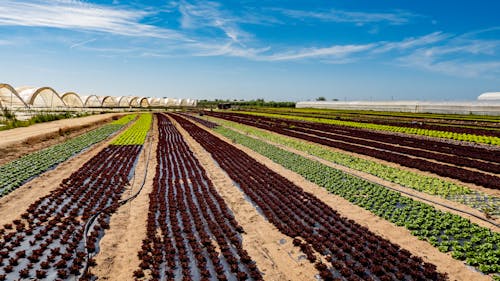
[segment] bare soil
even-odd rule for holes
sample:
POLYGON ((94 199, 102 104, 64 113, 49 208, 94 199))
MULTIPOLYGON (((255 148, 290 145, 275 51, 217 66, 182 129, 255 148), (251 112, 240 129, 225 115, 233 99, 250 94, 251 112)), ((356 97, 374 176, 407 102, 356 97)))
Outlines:
POLYGON ((432 263, 437 266, 438 271, 447 273, 450 279, 459 281, 480 280, 491 280, 491 278, 466 266, 463 262, 453 259, 450 254, 443 253, 428 243, 420 240, 403 227, 399 227, 383 219, 360 207, 359 207, 340 197, 330 193, 325 189, 308 181, 298 174, 286 169, 280 165, 275 163, 271 160, 239 144, 234 144, 226 138, 210 130, 208 131, 214 135, 235 146, 272 170, 280 174, 290 180, 295 184, 319 198, 333 209, 339 212, 341 215, 353 220, 369 229, 373 232, 406 249, 415 255, 422 257, 424 261, 432 263))
POLYGON ((139 259, 137 255, 141 248, 143 239, 146 238, 147 218, 149 207, 149 195, 152 190, 153 181, 155 174, 155 168, 157 164, 156 155, 156 151, 158 143, 158 134, 157 121, 155 117, 150 133, 143 149, 139 157, 135 172, 135 176, 129 189, 124 192, 122 199, 125 199, 136 193, 140 187, 145 174, 147 172, 146 178, 142 191, 135 199, 120 207, 115 214, 112 215, 110 222, 110 228, 106 231, 104 236, 100 242, 100 253, 95 257, 97 264, 91 271, 97 276, 99 280, 134 280, 133 272, 139 268, 139 259), (146 165, 149 151, 151 149, 149 165, 146 165))
POLYGON ((265 280, 313 280, 318 273, 314 266, 305 259, 301 257, 302 253, 298 247, 293 246, 291 238, 283 234, 263 217, 250 202, 245 199, 245 195, 234 183, 230 178, 215 162, 208 152, 207 152, 183 129, 173 120, 172 120, 187 142, 191 149, 202 165, 218 191, 234 214, 235 218, 245 231, 243 235, 243 246, 256 263, 265 280))

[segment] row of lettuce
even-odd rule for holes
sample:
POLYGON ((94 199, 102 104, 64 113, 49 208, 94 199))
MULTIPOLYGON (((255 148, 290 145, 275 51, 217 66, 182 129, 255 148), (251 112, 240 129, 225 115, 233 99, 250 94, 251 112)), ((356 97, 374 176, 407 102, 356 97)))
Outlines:
POLYGON ((310 117, 299 116, 280 114, 256 112, 239 112, 251 115, 294 120, 314 122, 333 125, 375 130, 399 133, 411 134, 432 137, 448 139, 494 145, 500 145, 500 138, 493 136, 486 136, 461 133, 457 133, 435 130, 408 127, 387 125, 368 123, 348 121, 310 117))
POLYGON ((500 216, 500 198, 483 193, 449 181, 437 178, 382 164, 376 161, 361 158, 345 153, 334 151, 317 144, 313 144, 285 136, 276 134, 260 129, 230 121, 208 117, 210 119, 222 125, 252 136, 297 150, 346 167, 354 170, 361 171, 400 185, 409 188, 431 195, 439 196, 445 199, 469 206, 494 217, 500 216))
POLYGON ((118 120, 66 141, 32 153, 0 166, 0 197, 5 196, 29 180, 55 167, 59 164, 67 160, 71 157, 83 151, 89 147, 104 140, 114 134, 137 117, 136 115, 126 115, 118 120))
POLYGON ((384 187, 353 176, 318 162, 277 147, 266 142, 247 136, 225 127, 220 126, 213 129, 224 136, 257 152, 267 157, 273 161, 301 175, 311 182, 315 183, 361 207, 399 226, 404 227, 420 239, 428 242, 443 252, 450 252, 453 257, 460 260, 465 260, 468 265, 475 266, 484 273, 494 273, 494 279, 498 278, 500 270, 500 234, 492 231, 487 228, 479 226, 460 216, 437 210, 433 206, 411 199, 384 187))

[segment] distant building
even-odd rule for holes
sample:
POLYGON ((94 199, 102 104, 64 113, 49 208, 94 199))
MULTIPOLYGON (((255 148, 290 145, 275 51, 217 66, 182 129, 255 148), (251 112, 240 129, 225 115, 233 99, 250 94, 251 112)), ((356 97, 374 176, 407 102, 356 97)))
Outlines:
POLYGON ((231 104, 229 103, 219 103, 218 105, 218 109, 227 109, 231 108, 231 104))
POLYGON ((500 92, 487 92, 480 95, 479 95, 477 99, 480 101, 500 101, 500 92))

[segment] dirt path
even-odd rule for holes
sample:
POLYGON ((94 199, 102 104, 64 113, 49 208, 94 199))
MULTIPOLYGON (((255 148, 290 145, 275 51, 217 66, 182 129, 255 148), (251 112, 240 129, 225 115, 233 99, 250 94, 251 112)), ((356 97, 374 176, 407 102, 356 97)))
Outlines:
POLYGON ((148 171, 144 187, 138 197, 126 204, 121 206, 116 213, 112 215, 110 222, 110 229, 106 231, 104 236, 100 242, 101 251, 95 258, 98 265, 90 270, 97 276, 99 280, 134 280, 133 272, 139 268, 139 260, 137 254, 141 248, 142 240, 146 237, 147 219, 149 207, 149 195, 152 190, 153 181, 155 174, 155 168, 157 164, 156 155, 156 150, 158 143, 158 131, 156 118, 154 118, 152 127, 144 148, 140 154, 132 187, 125 192, 122 197, 124 199, 129 197, 139 189, 146 171, 148 171), (146 163, 150 147, 151 145, 150 164, 146 167, 146 163))
POLYGON ((0 131, 0 149, 8 146, 20 144, 28 139, 37 137, 53 133, 58 133, 59 129, 63 129, 90 124, 111 118, 114 116, 119 116, 129 113, 110 113, 106 114, 102 114, 89 116, 78 118, 66 119, 42 123, 36 124, 26 127, 16 128, 4 131, 0 131))
POLYGON ((62 132, 55 132, 39 135, 29 138, 24 141, 4 147, 0 147, 0 165, 2 165, 26 155, 37 151, 66 141, 86 133, 112 121, 114 116, 109 116, 107 118, 90 123, 80 125, 76 125, 72 127, 65 127, 62 132))
POLYGON ((75 156, 60 164, 54 169, 46 172, 26 183, 4 197, 0 198, 0 225, 13 222, 12 220, 17 219, 28 207, 31 204, 39 198, 47 195, 52 191, 58 188, 62 179, 67 178, 78 169, 86 162, 96 155, 112 141, 122 131, 120 131, 112 137, 91 147, 82 153, 78 154, 75 156))
MULTIPOLYGON (((422 257, 425 261, 436 264, 438 271, 448 273, 450 280, 464 281, 475 280, 492 280, 489 277, 467 267, 463 262, 453 259, 450 254, 443 253, 428 243, 420 240, 403 227, 399 227, 381 218, 362 208, 352 204, 348 201, 338 196, 331 194, 325 189, 308 181, 298 174, 286 169, 280 165, 273 162, 269 159, 239 144, 232 144, 272 170, 280 174, 308 192, 313 194, 342 215, 357 222, 371 230, 371 231, 408 250, 413 254, 422 257)), ((208 129, 209 132, 227 142, 232 143, 230 140, 208 129)))
MULTIPOLYGON (((309 159, 316 161, 333 168, 339 170, 384 186, 386 186, 412 195, 401 193, 401 195, 429 204, 442 211, 453 213, 466 218, 479 225, 490 229, 493 231, 499 232, 500 228, 470 215, 447 208, 443 206, 418 198, 419 197, 450 206, 454 208, 468 212, 476 215, 485 218, 484 214, 478 210, 466 205, 444 199, 440 197, 431 195, 409 188, 400 185, 377 177, 368 173, 356 170, 340 165, 331 162, 304 152, 279 144, 251 135, 247 135, 247 136, 264 142, 309 159)), ((234 129, 230 129, 237 132, 245 135, 245 132, 234 129)), ((498 223, 500 219, 495 220, 490 219, 498 223)))
POLYGON ((302 255, 299 247, 294 247, 291 238, 283 234, 263 217, 257 211, 253 205, 245 199, 244 193, 237 188, 227 174, 217 165, 208 152, 207 152, 182 129, 173 119, 172 121, 175 125, 182 135, 214 184, 217 190, 234 214, 235 218, 245 231, 243 235, 243 247, 255 261, 265 280, 314 280, 314 276, 318 273, 314 266, 305 259, 298 257, 302 255))

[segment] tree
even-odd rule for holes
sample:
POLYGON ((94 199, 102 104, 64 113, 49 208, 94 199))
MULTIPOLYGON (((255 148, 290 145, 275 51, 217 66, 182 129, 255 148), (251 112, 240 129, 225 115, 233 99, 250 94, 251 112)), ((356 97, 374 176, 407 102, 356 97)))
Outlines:
POLYGON ((317 98, 316 97, 316 101, 326 101, 326 98, 322 96, 321 96, 317 98))

